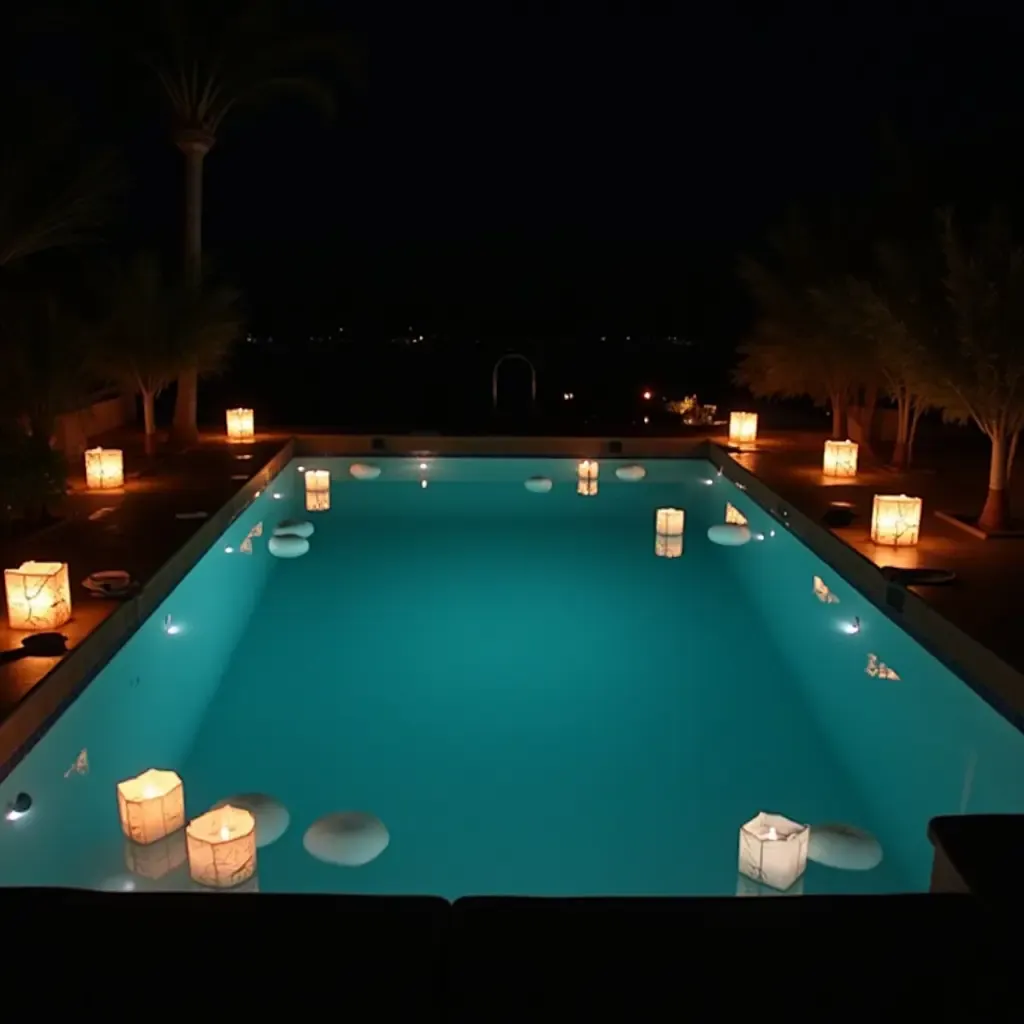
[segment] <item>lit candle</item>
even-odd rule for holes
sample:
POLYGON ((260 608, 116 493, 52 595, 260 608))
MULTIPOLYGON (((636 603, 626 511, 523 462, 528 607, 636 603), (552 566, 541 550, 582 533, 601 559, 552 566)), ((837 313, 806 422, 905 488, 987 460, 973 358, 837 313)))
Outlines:
POLYGON ((256 872, 256 840, 255 818, 249 811, 229 805, 222 805, 193 820, 187 827, 186 832, 190 873, 193 880, 202 885, 214 888, 232 888, 249 880, 256 872))
POLYGON ((781 891, 789 890, 804 873, 806 867, 809 835, 809 828, 780 815, 761 812, 741 827, 739 835, 739 872, 754 881, 781 891))

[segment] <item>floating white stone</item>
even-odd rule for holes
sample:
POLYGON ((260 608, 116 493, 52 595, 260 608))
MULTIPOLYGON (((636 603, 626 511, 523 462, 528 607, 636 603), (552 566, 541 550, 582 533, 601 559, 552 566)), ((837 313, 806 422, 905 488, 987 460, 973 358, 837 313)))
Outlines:
POLYGON ((319 860, 332 864, 348 867, 358 867, 373 861, 387 848, 390 839, 388 830, 380 820, 371 814, 360 812, 341 812, 326 815, 314 822, 304 834, 303 845, 307 852, 319 860))
POLYGON ((310 542, 305 538, 292 535, 272 536, 268 543, 268 548, 272 556, 280 558, 297 558, 307 553, 310 548, 310 542))
POLYGON ((615 474, 618 479, 628 482, 634 482, 642 480, 646 475, 646 469, 638 465, 630 465, 628 466, 620 467, 615 470, 615 474))
POLYGON ((292 519, 285 519, 278 523, 273 532, 273 536, 294 536, 307 539, 314 533, 314 526, 311 522, 292 519))
POLYGON ((372 480, 377 478, 381 475, 381 471, 380 467, 372 465, 359 463, 354 463, 349 468, 350 473, 356 480, 372 480))
POLYGON ((808 859, 825 866, 842 870, 865 871, 876 868, 883 858, 883 851, 877 839, 866 831, 846 824, 827 824, 811 827, 808 854, 808 859))
POLYGON ((212 810, 228 805, 248 811, 256 821, 256 847, 261 848, 270 845, 282 836, 290 824, 290 816, 288 810, 279 801, 265 794, 255 793, 248 793, 229 797, 214 804, 212 810))
POLYGON ((524 484, 525 488, 532 493, 547 493, 551 491, 554 483, 548 478, 540 476, 535 476, 526 480, 524 484))
POLYGON ((708 539, 713 543, 723 546, 740 546, 749 542, 752 537, 751 531, 744 525, 729 523, 712 525, 707 532, 708 539))

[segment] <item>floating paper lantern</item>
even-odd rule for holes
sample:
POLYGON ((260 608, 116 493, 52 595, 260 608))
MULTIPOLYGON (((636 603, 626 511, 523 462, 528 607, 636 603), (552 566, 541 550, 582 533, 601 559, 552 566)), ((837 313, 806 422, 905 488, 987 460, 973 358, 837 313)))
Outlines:
POLYGON ((685 522, 685 510, 673 508, 661 508, 656 510, 656 516, 655 529, 656 533, 655 544, 655 556, 670 558, 680 557, 683 553, 683 541, 685 522))
POLYGON ((875 495, 873 503, 871 538, 877 544, 899 547, 914 546, 919 540, 922 509, 922 498, 903 495, 875 495))
POLYGON ((857 472, 858 452, 859 448, 858 444, 847 439, 846 441, 826 440, 824 446, 823 472, 825 476, 840 477, 855 477, 857 472))
POLYGON ((359 480, 371 480, 376 479, 381 475, 381 471, 380 467, 374 465, 358 463, 354 463, 349 468, 350 475, 359 480))
POLYGON ((303 842, 305 850, 318 860, 344 867, 357 867, 365 865, 378 857, 387 848, 390 839, 388 830, 380 819, 371 814, 360 812, 340 812, 326 815, 312 824, 304 835, 303 842))
POLYGON ((598 493, 599 464, 593 460, 584 460, 579 463, 577 472, 578 480, 578 494, 585 496, 592 496, 598 493))
POLYGON ((185 823, 183 783, 175 772, 155 769, 149 769, 138 776, 118 783, 117 788, 119 812, 122 829, 126 837, 136 843, 147 845, 159 841, 182 827, 185 823))
POLYGON ((242 408, 226 410, 227 438, 233 442, 245 442, 254 440, 254 414, 252 409, 242 408))
POLYGON ((743 526, 748 526, 748 519, 733 505, 727 501, 725 508, 725 523, 743 526))
POLYGON ((133 875, 154 881, 159 880, 175 871, 185 863, 187 856, 184 830, 179 827, 175 832, 149 844, 141 844, 126 838, 124 845, 125 865, 133 875))
POLYGON ((249 811, 229 805, 223 805, 193 820, 186 828, 187 850, 191 878, 196 882, 207 887, 221 889, 232 888, 249 880, 256 872, 256 820, 249 811))
POLYGON ((731 412, 729 430, 729 441, 737 443, 747 443, 755 441, 757 436, 758 414, 751 412, 740 412, 731 412))
POLYGON ((86 450, 84 454, 87 487, 91 490, 101 490, 122 488, 124 483, 123 464, 123 450, 98 448, 86 450))
POLYGON ((547 493, 551 491, 554 483, 548 478, 540 476, 536 476, 527 479, 524 483, 525 488, 532 493, 547 493))
POLYGON ((305 487, 307 492, 321 492, 330 490, 330 472, 327 470, 310 470, 305 472, 305 487))
POLYGON ((68 622, 71 616, 71 601, 68 568, 67 563, 27 561, 16 569, 6 569, 4 574, 9 627, 18 630, 50 630, 58 628, 68 622))
POLYGON ((777 814, 761 812, 739 828, 739 872, 756 882, 781 891, 789 890, 805 872, 810 828, 777 814))
POLYGON ((618 479, 627 482, 636 482, 642 480, 646 475, 646 471, 644 467, 637 465, 631 465, 629 466, 619 467, 615 470, 615 474, 618 479))

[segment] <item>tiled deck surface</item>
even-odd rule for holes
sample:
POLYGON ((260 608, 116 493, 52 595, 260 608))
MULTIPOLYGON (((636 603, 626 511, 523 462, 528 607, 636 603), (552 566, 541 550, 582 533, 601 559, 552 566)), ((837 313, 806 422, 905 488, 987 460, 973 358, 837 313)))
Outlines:
MULTIPOLYGON (((85 492, 84 476, 71 477, 72 492, 67 496, 64 521, 32 535, 13 541, 0 540, 0 557, 3 567, 14 567, 27 560, 68 562, 71 580, 73 618, 61 630, 73 648, 115 610, 120 602, 91 597, 81 584, 94 571, 123 569, 144 584, 203 523, 203 519, 177 520, 177 512, 214 512, 284 445, 286 437, 260 438, 252 445, 230 445, 218 440, 206 440, 188 453, 160 455, 150 461, 143 456, 137 438, 104 438, 104 445, 125 448, 126 487, 121 491, 85 492), (111 509, 99 519, 88 518, 101 509, 111 509)), ((0 664, 0 717, 4 717, 60 659, 31 657, 0 664)), ((6 606, 0 618, 0 652, 18 648, 26 633, 7 628, 6 606)))
MULTIPOLYGON (((1014 585, 1024 572, 1024 539, 980 540, 935 517, 934 510, 976 511, 985 494, 986 465, 983 458, 945 460, 941 472, 921 470, 901 476, 867 463, 854 482, 829 480, 821 474, 822 434, 795 433, 765 437, 750 451, 734 456, 779 495, 817 520, 833 500, 853 502, 858 516, 852 526, 834 533, 876 564, 952 568, 959 578, 952 586, 915 589, 942 614, 1018 670, 1024 673, 1024 637, 1013 597, 1014 585), (899 551, 874 545, 868 538, 873 493, 909 493, 925 499, 921 545, 899 551)), ((66 522, 16 542, 0 542, 2 565, 15 566, 28 559, 65 561, 70 564, 74 618, 62 631, 74 647, 117 607, 116 602, 91 598, 80 583, 92 571, 125 568, 137 581, 145 583, 201 524, 202 520, 177 520, 175 513, 201 510, 212 514, 284 445, 287 435, 266 435, 250 446, 230 445, 211 437, 186 454, 161 456, 147 464, 134 439, 115 439, 126 451, 127 484, 123 492, 87 493, 82 479, 69 497, 66 522), (103 507, 114 510, 95 521, 88 517, 103 507)), ((0 665, 0 719, 57 663, 55 658, 26 658, 0 665)), ((24 635, 7 629, 5 612, 0 618, 0 650, 17 649, 24 635)), ((669 455, 676 443, 665 439, 650 445, 650 454, 669 455)), ((1017 506, 1024 510, 1024 486, 1018 478, 1017 506)), ((1024 691, 1014 703, 1024 712, 1024 691)))

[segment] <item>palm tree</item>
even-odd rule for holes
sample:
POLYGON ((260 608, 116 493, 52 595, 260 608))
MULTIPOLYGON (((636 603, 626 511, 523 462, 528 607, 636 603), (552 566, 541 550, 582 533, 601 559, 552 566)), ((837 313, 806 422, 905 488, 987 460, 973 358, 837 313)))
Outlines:
POLYGON ((156 257, 144 254, 113 274, 107 284, 104 304, 109 311, 96 330, 93 359, 97 371, 141 395, 143 405, 146 454, 153 455, 156 447, 155 399, 186 366, 208 373, 220 367, 228 350, 243 330, 238 304, 239 296, 233 289, 201 283, 169 283, 156 257))
MULTIPOLYGON (((323 55, 342 58, 350 70, 352 53, 347 40, 339 35, 298 31, 286 16, 287 6, 280 0, 240 0, 213 6, 193 0, 163 0, 151 40, 144 41, 140 56, 157 79, 171 111, 171 139, 184 156, 185 176, 184 256, 186 281, 194 285, 201 279, 202 237, 202 197, 204 160, 214 145, 223 122, 236 107, 275 94, 293 94, 320 107, 329 115, 333 110, 333 92, 324 81, 301 70, 310 58, 323 55)), ((190 365, 180 369, 173 430, 178 441, 192 442, 196 437, 198 367, 190 365)))

